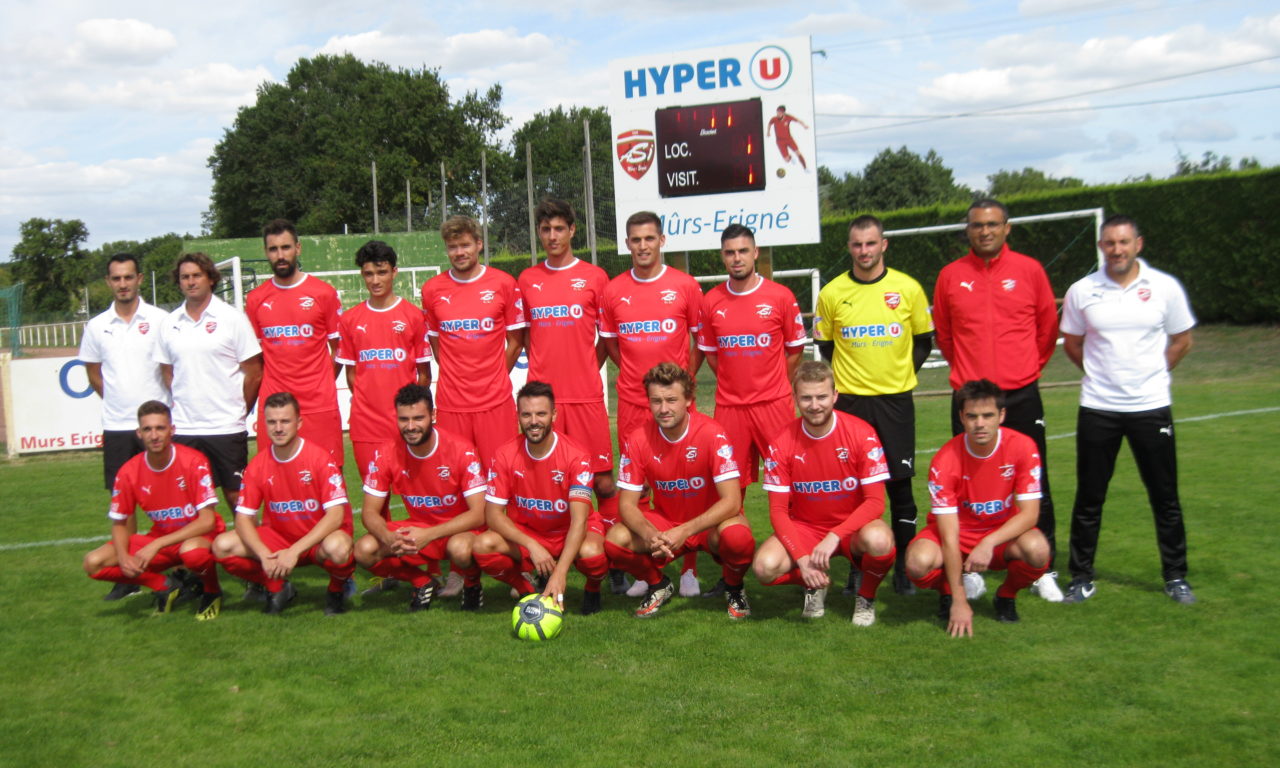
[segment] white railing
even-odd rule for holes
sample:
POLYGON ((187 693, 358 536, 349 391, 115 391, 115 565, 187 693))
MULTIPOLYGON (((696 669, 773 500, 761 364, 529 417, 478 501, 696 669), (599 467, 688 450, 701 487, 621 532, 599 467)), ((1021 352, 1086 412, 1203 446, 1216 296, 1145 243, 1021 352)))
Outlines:
MULTIPOLYGON (((802 277, 808 277, 811 285, 811 305, 809 317, 816 315, 816 306, 821 286, 821 280, 820 271, 814 267, 805 269, 776 270, 772 272, 772 278, 802 277)), ((724 274, 716 275, 694 275, 695 280, 701 283, 718 283, 728 280, 728 275, 724 274)), ((816 344, 811 343, 807 348, 814 360, 820 359, 816 344)))
POLYGON ((26 325, 15 328, 0 328, 0 349, 11 346, 15 332, 21 347, 78 347, 87 321, 78 320, 76 321, 26 325))

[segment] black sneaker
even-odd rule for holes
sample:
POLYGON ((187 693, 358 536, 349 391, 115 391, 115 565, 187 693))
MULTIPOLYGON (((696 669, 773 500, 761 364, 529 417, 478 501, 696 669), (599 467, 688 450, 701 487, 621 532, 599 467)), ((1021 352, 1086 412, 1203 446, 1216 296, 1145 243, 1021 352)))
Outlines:
POLYGON ((842 591, 842 595, 849 596, 856 595, 860 588, 862 577, 861 569, 856 568, 851 568, 847 585, 842 591))
POLYGON ((632 584, 624 571, 617 569, 610 569, 609 574, 609 583, 611 592, 616 595, 620 595, 625 594, 632 584))
POLYGON ((1167 581, 1164 588, 1165 594, 1177 603, 1188 605, 1195 604, 1197 601, 1191 588, 1186 580, 1181 578, 1167 581))
POLYGON ((154 593, 155 611, 157 615, 170 613, 177 602, 183 586, 182 581, 174 575, 167 575, 166 580, 166 585, 164 589, 158 590, 154 593))
POLYGON ((584 591, 583 598, 580 610, 580 614, 584 616, 591 615, 597 613, 601 610, 601 593, 598 591, 592 592, 588 591, 584 591))
POLYGON ((539 572, 535 572, 530 580, 533 586, 533 592, 540 593, 546 588, 548 577, 539 572))
POLYGON ((267 603, 269 596, 263 585, 255 582, 246 582, 246 588, 241 600, 267 603))
POLYGON ((899 595, 908 596, 915 595, 917 591, 904 569, 899 568, 895 568, 892 580, 892 585, 895 593, 899 595))
POLYGON ((737 588, 726 588, 725 594, 726 598, 727 611, 728 617, 735 620, 747 618, 751 615, 751 609, 742 585, 737 588))
POLYGON ((183 583, 179 593, 177 601, 174 605, 181 603, 202 598, 204 592, 203 579, 199 576, 193 573, 184 571, 184 575, 181 578, 183 583))
POLYGON ((326 591, 326 597, 324 609, 324 616, 330 616, 339 615, 347 612, 345 590, 340 591, 326 591))
POLYGON ((280 592, 270 593, 266 593, 266 599, 263 612, 270 615, 279 615, 290 604, 296 595, 296 590, 290 582, 286 581, 280 592))
POLYGON ((724 594, 727 588, 726 583, 722 577, 714 583, 709 589, 701 593, 701 597, 706 598, 716 597, 724 594))
POLYGON ((1016 600, 1013 598, 1005 598, 997 595, 993 601, 993 605, 997 621, 1005 623, 1016 623, 1020 621, 1016 608, 1016 600))
POLYGON ((939 593, 939 602, 936 617, 943 622, 949 622, 953 599, 951 594, 939 593))
POLYGON ((435 578, 431 578, 427 583, 422 586, 415 589, 412 597, 409 603, 409 612, 415 612, 428 610, 440 586, 439 582, 435 578))
POLYGON ((1096 586, 1093 581, 1081 577, 1077 577, 1072 579, 1068 585, 1061 602, 1066 604, 1079 603, 1088 599, 1094 595, 1096 591, 1096 586))
POLYGON ((479 611, 483 606, 483 590, 481 585, 478 584, 473 586, 464 586, 462 593, 461 610, 468 611, 479 611))
POLYGON ((674 595, 675 585, 665 574, 659 583, 650 588, 644 600, 635 612, 635 616, 642 618, 649 618, 656 615, 661 607, 666 602, 674 595))
POLYGON ((107 594, 102 597, 102 601, 117 601, 129 596, 136 594, 140 591, 141 587, 135 584, 116 583, 107 594))
POLYGON ((220 613, 224 595, 220 592, 212 593, 203 592, 201 596, 199 605, 196 614, 196 620, 201 621, 216 619, 220 613))

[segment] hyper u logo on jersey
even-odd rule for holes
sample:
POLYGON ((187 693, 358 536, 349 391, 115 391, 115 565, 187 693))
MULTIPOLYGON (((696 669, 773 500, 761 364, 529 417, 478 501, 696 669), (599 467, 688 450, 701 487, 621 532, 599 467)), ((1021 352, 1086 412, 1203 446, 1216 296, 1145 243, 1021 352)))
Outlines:
POLYGON ((655 480, 654 485, 660 490, 669 492, 673 491, 694 490, 699 490, 705 487, 705 478, 699 476, 695 476, 691 478, 679 478, 668 480, 655 480))
POLYGON ((829 494, 836 493, 841 494, 857 490, 859 483, 856 477, 847 477, 839 480, 795 481, 791 485, 794 492, 804 494, 829 494))
POLYGON ((849 326, 845 326, 840 329, 842 338, 849 339, 874 338, 896 338, 902 336, 902 327, 900 323, 895 322, 887 324, 876 324, 849 326))
POLYGON ((770 334, 762 333, 760 334, 740 334, 721 336, 717 336, 717 346, 721 349, 734 349, 765 348, 770 346, 772 340, 770 334))
POLYGON ((440 330, 444 332, 489 331, 493 330, 494 326, 494 319, 487 317, 483 318, 466 318, 440 321, 440 330))
POLYGON ((648 320, 632 321, 619 323, 618 328, 619 333, 623 335, 636 335, 648 333, 674 333, 677 329, 677 321, 670 318, 658 320, 648 320))
POLYGON ((307 324, 293 325, 284 325, 266 326, 262 328, 262 334, 264 339, 278 339, 311 338, 314 334, 314 329, 312 325, 307 324))
POLYGON ((980 502, 970 501, 962 502, 965 507, 975 515, 982 516, 998 515, 1013 508, 1014 503, 1012 494, 1001 501, 1000 499, 980 502))
POLYGON ((364 349, 359 351, 358 356, 358 362, 380 362, 384 361, 399 362, 403 362, 406 358, 406 352, 401 348, 392 349, 384 348, 377 349, 364 349))
POLYGON ((177 506, 146 512, 149 518, 156 523, 192 518, 196 516, 196 511, 192 505, 189 504, 184 506, 177 506))
POLYGON ((532 308, 530 314, 530 320, 537 320, 563 318, 580 318, 584 315, 581 305, 574 304, 572 305, 552 305, 536 307, 532 308))

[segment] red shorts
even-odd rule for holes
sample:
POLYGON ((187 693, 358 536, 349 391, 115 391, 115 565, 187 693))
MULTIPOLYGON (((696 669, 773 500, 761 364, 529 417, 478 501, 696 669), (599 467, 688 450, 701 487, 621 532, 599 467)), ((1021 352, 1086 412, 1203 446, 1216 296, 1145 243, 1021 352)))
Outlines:
POLYGON ((476 449, 483 466, 487 468, 499 447, 519 435, 515 404, 513 399, 509 398, 502 403, 486 411, 465 412, 436 410, 436 424, 442 429, 471 443, 476 449))
MULTIPOLYGON (((794 532, 794 541, 805 554, 812 553, 813 549, 830 533, 830 529, 820 527, 801 521, 793 520, 794 532)), ((853 533, 840 538, 836 550, 833 554, 853 561, 852 546, 853 533)))
MULTIPOLYGON (((967 529, 961 527, 959 533, 959 543, 962 556, 968 556, 976 545, 994 529, 967 529)), ((994 549, 992 559, 987 570, 997 571, 1007 569, 1007 561, 1004 553, 1011 542, 1005 542, 994 549)), ((929 523, 912 540, 923 539, 933 541, 941 547, 941 539, 935 523, 929 523)))
MULTIPOLYGON (((340 468, 344 465, 345 457, 340 409, 334 409, 320 412, 302 414, 299 429, 300 436, 327 450, 335 464, 340 468)), ((259 453, 271 444, 265 425, 264 409, 259 408, 256 426, 256 439, 259 453)))
MULTIPOLYGON (((671 559, 653 557, 654 561, 663 565, 681 557, 685 554, 692 551, 701 551, 711 553, 713 558, 717 555, 709 547, 709 536, 715 528, 710 528, 688 537, 682 545, 676 549, 671 559)), ((666 518, 659 512, 652 510, 643 510, 644 517, 660 531, 664 531, 675 527, 676 523, 666 518)))
MULTIPOLYGON (((291 546, 294 542, 288 540, 281 534, 268 526, 257 526, 258 536, 269 551, 276 552, 286 549, 291 546)), ((297 565, 318 565, 320 560, 319 551, 321 544, 317 544, 298 557, 297 565)))
MULTIPOLYGON (((554 557, 558 558, 563 550, 567 533, 553 536, 535 531, 516 521, 511 522, 523 533, 534 539, 545 548, 554 557)), ((603 524, 597 513, 593 511, 588 519, 586 531, 587 534, 594 533, 603 536, 604 532, 603 524)), ((532 570, 532 563, 528 549, 522 545, 518 546, 524 561, 523 570, 532 570)))
MULTIPOLYGON (((403 560, 412 565, 423 565, 429 560, 437 561, 450 559, 447 548, 448 543, 453 537, 461 534, 455 534, 450 536, 435 539, 422 548, 416 555, 404 556, 403 560)), ((406 527, 425 528, 432 527, 437 524, 408 519, 388 522, 388 530, 395 531, 406 527)), ((485 525, 462 533, 479 534, 487 530, 485 525)))
POLYGON ((613 462, 612 438, 609 429, 609 418, 602 401, 590 403, 556 403, 556 429, 589 454, 590 468, 593 473, 608 472, 612 470, 613 462))
POLYGON ((797 418, 792 400, 784 399, 743 406, 716 406, 714 418, 725 430, 741 472, 740 482, 743 488, 758 480, 758 463, 767 452, 770 441, 797 418))
MULTIPOLYGON (((180 543, 161 548, 148 564, 146 572, 161 573, 183 564, 179 552, 180 543)), ((135 554, 144 547, 154 541, 156 537, 138 534, 134 534, 129 537, 128 550, 130 555, 135 554)))

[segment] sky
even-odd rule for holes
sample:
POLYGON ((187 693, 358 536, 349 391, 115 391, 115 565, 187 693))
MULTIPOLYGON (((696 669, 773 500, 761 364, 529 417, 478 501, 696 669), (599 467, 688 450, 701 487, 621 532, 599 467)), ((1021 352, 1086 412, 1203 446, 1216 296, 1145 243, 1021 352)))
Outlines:
POLYGON ((1197 159, 1206 152, 1280 165, 1280 5, 1254 0, 1104 0, 882 0, 878 2, 651 1, 559 0, 549 9, 517 0, 461 3, 391 0, 370 4, 329 0, 201 3, 46 0, 0 5, 0 260, 12 252, 20 223, 32 217, 82 219, 90 232, 89 246, 174 232, 199 234, 212 183, 206 160, 240 108, 252 104, 259 84, 283 80, 299 57, 346 52, 400 68, 437 67, 455 96, 501 83, 509 132, 543 109, 609 104, 608 62, 612 59, 798 36, 812 39, 818 162, 838 173, 858 171, 884 147, 938 152, 961 184, 984 189, 989 173, 1027 167, 1100 184, 1142 175, 1169 176, 1180 152, 1197 159))

